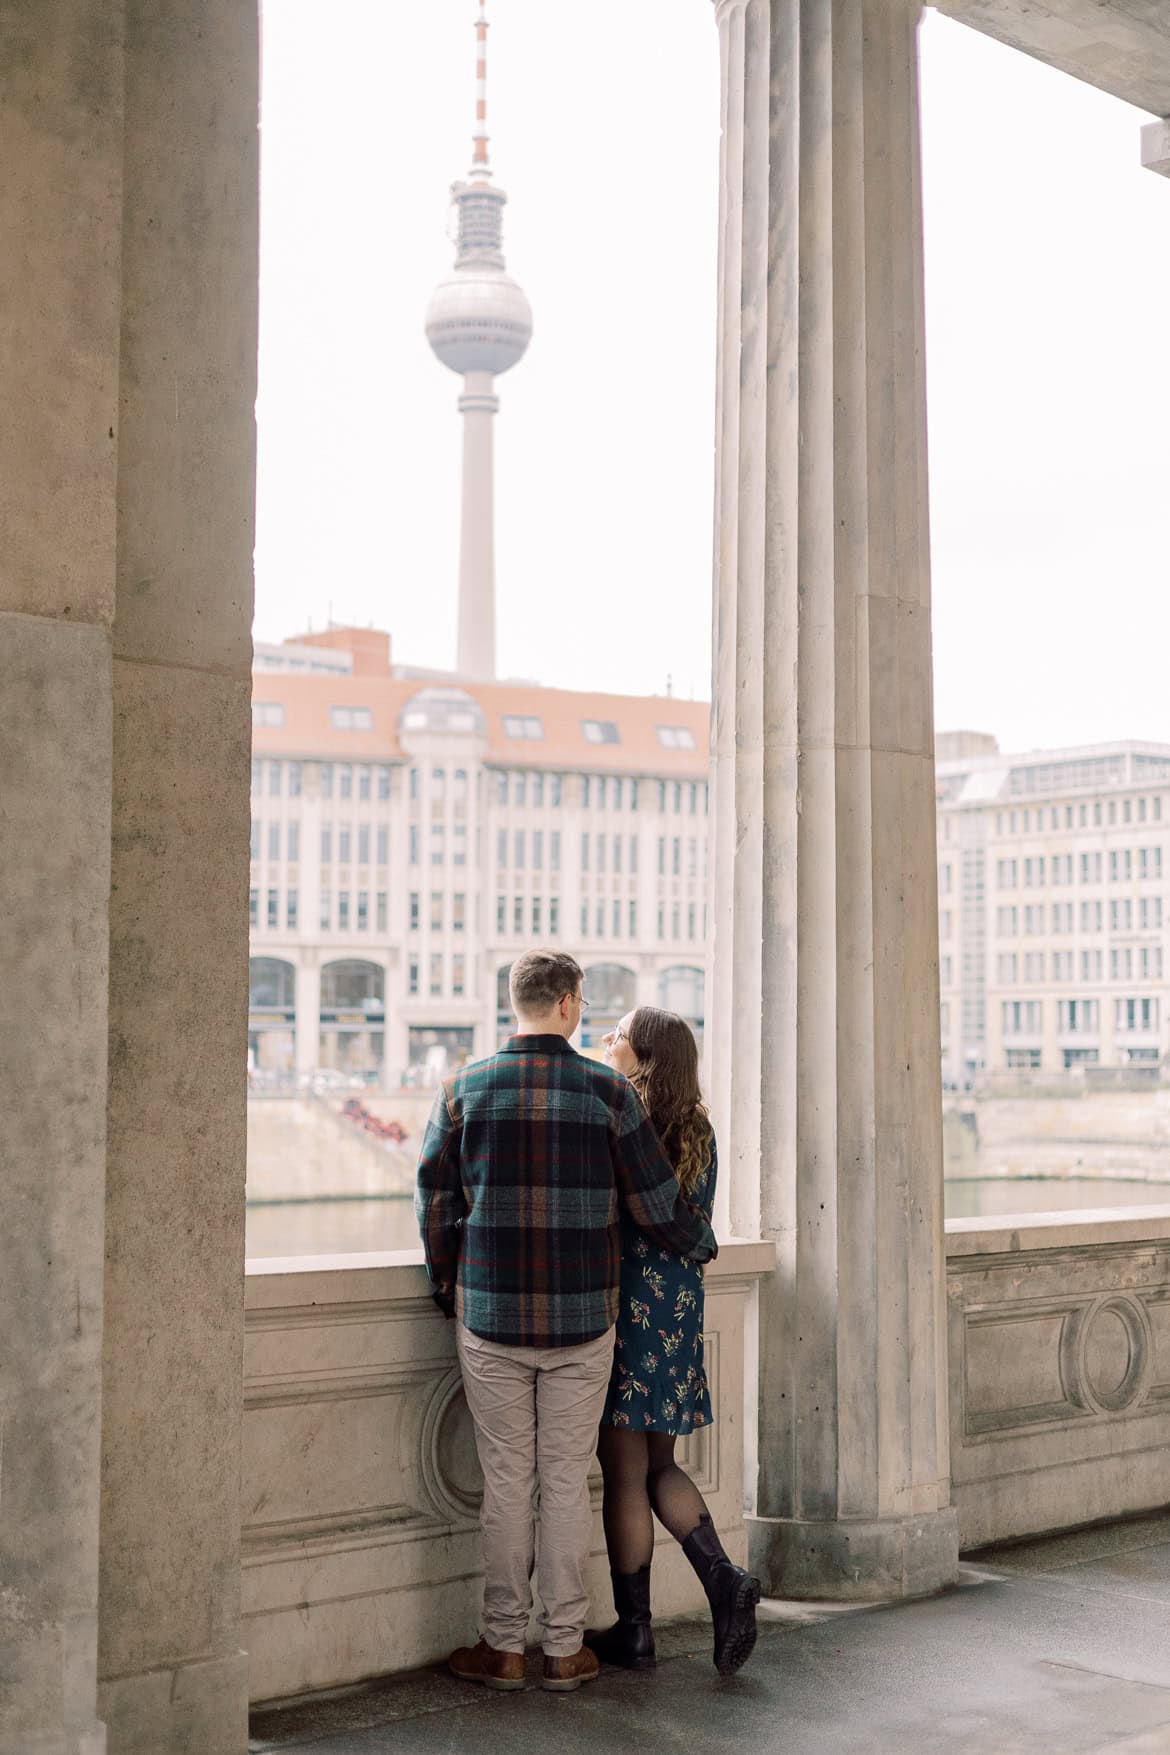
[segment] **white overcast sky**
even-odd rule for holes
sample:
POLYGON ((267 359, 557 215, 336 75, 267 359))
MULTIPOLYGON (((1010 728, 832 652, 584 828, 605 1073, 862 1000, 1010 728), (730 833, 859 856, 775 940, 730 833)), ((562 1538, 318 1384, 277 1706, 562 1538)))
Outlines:
MULTIPOLYGON (((1008 749, 1129 736, 1170 740, 1170 495, 1168 489, 1170 182, 1139 168, 1138 112, 931 13, 922 34, 936 724, 993 730, 1008 749)), ((708 694, 718 122, 718 43, 709 0, 594 0, 588 11, 543 0, 491 0, 489 124, 495 173, 509 195, 504 234, 509 266, 533 302, 535 334, 526 359, 500 382, 496 464, 498 648, 501 673, 584 689, 708 694)), ((442 667, 453 662, 459 495, 458 381, 431 356, 421 328, 429 291, 449 268, 448 184, 467 169, 473 97, 474 0, 431 0, 424 6, 333 0, 324 29, 319 0, 273 0, 265 7, 256 638, 279 639, 334 620, 388 627, 399 660, 442 667)))

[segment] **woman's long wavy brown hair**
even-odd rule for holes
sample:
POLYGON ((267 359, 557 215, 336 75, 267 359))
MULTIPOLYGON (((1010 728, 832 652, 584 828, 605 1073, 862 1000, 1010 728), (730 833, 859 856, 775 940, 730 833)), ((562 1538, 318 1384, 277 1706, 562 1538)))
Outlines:
POLYGON ((627 1039, 639 1062, 628 1077, 638 1093, 676 1171, 683 1192, 690 1194, 707 1168, 711 1157, 712 1128, 700 1090, 698 1053, 695 1039, 686 1021, 672 1012, 644 1005, 632 1013, 627 1039))

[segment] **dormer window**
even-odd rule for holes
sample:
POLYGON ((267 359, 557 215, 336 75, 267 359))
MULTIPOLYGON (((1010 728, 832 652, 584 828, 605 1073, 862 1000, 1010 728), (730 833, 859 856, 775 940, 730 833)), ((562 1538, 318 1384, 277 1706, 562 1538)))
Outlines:
POLYGON ((666 749, 694 749, 696 745, 695 737, 689 727, 679 726, 658 725, 656 729, 660 746, 666 749))
POLYGON ((582 733, 586 741, 592 744, 619 744, 621 740, 617 724, 611 721, 583 720, 581 724, 582 733))
POLYGON ((344 730, 373 730, 373 721, 372 710, 366 706, 347 706, 333 705, 330 709, 330 722, 333 729, 344 730))
POLYGON ((504 715, 503 720, 504 734, 512 739, 536 741, 543 739, 544 735, 542 720, 536 715, 504 715))
POLYGON ((256 701, 252 703, 252 720, 254 726, 275 727, 283 727, 285 723, 285 711, 283 703, 256 701))

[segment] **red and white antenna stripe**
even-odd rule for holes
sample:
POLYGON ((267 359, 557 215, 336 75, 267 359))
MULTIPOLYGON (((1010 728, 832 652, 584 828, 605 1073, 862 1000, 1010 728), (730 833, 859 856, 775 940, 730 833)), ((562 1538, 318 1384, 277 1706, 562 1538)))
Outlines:
POLYGON ((476 26, 477 49, 476 68, 476 121, 473 136, 473 169, 489 176, 488 141, 486 113, 487 31, 486 0, 479 0, 479 11, 476 26))

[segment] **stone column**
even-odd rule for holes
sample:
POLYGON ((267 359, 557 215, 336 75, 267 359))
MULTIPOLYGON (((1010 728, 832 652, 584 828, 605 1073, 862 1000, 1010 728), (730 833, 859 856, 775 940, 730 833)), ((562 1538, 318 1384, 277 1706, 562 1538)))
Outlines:
POLYGON ((42 19, 23 6, 0 14, 0 354, 5 362, 0 417, 0 898, 4 924, 0 1016, 4 1103, 0 1153, 0 1750, 3 1755, 100 1755, 106 1744, 96 1699, 110 808, 111 647, 115 578, 123 56, 119 30, 104 2, 72 0, 42 19))
POLYGON ((246 1661, 239 1647, 239 1504, 242 1386, 250 689, 256 319, 258 26, 255 7, 232 0, 129 0, 126 6, 124 196, 117 492, 118 568, 114 644, 114 753, 100 1628, 101 1697, 113 1755, 238 1755, 246 1748, 246 1661))
POLYGON ((723 73, 717 431, 712 992, 713 1094, 730 1170, 730 1229, 776 1237, 779 1268, 761 1297, 759 1463, 750 1550, 768 1590, 785 1595, 871 1598, 930 1591, 955 1577, 958 1534, 949 1498, 942 1276, 942 1172, 936 870, 916 65, 916 0, 716 0, 723 73))

